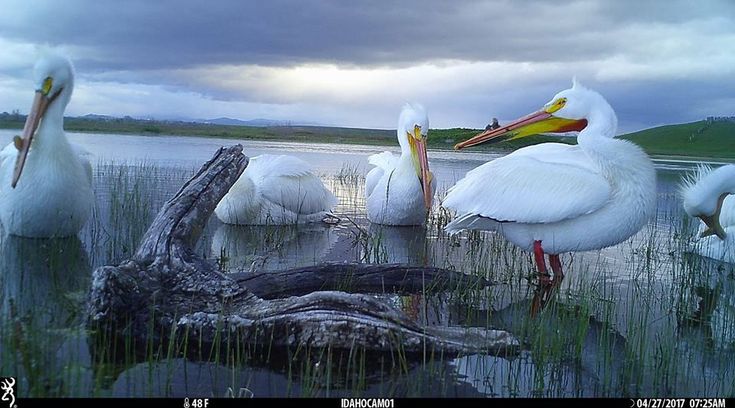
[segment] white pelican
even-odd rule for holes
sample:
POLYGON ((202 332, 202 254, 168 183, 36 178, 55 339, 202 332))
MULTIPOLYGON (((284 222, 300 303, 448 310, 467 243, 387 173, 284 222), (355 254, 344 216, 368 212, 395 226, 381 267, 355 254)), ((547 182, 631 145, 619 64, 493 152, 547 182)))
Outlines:
POLYGON ((643 227, 654 210, 656 197, 656 177, 652 162, 642 149, 628 141, 616 139, 617 118, 612 108, 601 95, 580 85, 575 79, 572 88, 559 93, 540 110, 497 129, 486 131, 454 147, 458 149, 486 142, 515 139, 538 133, 580 131, 577 145, 547 143, 526 147, 473 169, 449 191, 443 205, 457 212, 457 218, 445 227, 451 233, 464 229, 496 230, 522 249, 534 252, 541 284, 550 284, 544 258, 547 253, 556 280, 564 277, 559 256, 563 252, 593 250, 615 245, 633 235, 643 227))
POLYGON ((366 201, 368 219, 373 223, 389 225, 420 225, 425 222, 427 213, 431 208, 436 183, 429 169, 426 147, 426 140, 429 128, 428 117, 424 108, 417 104, 405 104, 400 115, 397 136, 402 151, 400 157, 396 157, 388 151, 368 157, 369 163, 375 166, 366 176, 366 201))
POLYGON ((707 166, 700 166, 694 174, 684 180, 682 187, 683 203, 685 211, 691 216, 698 217, 702 220, 699 237, 693 248, 700 255, 730 263, 735 263, 735 197, 729 196, 735 193, 735 165, 726 165, 713 170, 707 166))
POLYGON ((252 225, 278 225, 317 222, 333 216, 329 213, 337 205, 337 199, 324 185, 320 179, 313 173, 310 165, 304 161, 295 157, 286 155, 271 155, 267 154, 251 158, 245 170, 216 207, 215 213, 220 220, 227 224, 252 225))
POLYGON ((35 64, 34 72, 35 97, 21 136, 0 152, 0 217, 6 233, 26 237, 62 237, 75 235, 84 225, 90 214, 94 200, 92 185, 92 169, 83 149, 73 145, 68 141, 63 130, 63 114, 72 94, 74 82, 74 70, 68 58, 48 53, 35 64))

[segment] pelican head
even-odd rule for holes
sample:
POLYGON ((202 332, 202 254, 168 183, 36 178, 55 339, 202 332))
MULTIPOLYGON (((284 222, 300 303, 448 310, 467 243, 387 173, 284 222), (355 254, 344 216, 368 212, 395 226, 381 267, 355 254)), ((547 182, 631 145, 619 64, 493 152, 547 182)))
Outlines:
POLYGON ((485 131, 465 141, 454 145, 455 150, 488 142, 494 143, 499 141, 512 140, 536 134, 547 133, 562 133, 574 131, 581 131, 588 126, 588 121, 600 111, 604 112, 610 126, 602 133, 607 136, 614 136, 617 120, 613 110, 600 94, 581 85, 574 78, 572 87, 558 93, 539 110, 496 129, 485 131))
POLYGON ((725 198, 731 194, 735 194, 735 166, 731 165, 723 166, 713 170, 709 166, 700 165, 697 170, 685 178, 681 187, 684 209, 691 216, 700 218, 707 227, 699 236, 704 237, 716 234, 720 239, 725 239, 726 233, 720 223, 720 215, 725 198))
POLYGON ((423 106, 418 104, 406 104, 403 108, 399 117, 398 134, 398 139, 404 153, 409 152, 417 175, 421 183, 426 208, 430 211, 432 204, 431 180, 432 176, 429 167, 426 147, 429 128, 429 122, 427 113, 423 106))
POLYGON ((74 69, 69 59, 59 55, 49 53, 40 58, 34 66, 34 76, 35 96, 21 136, 14 139, 15 145, 19 151, 12 180, 12 187, 15 188, 20 177, 34 136, 40 124, 47 112, 52 108, 63 121, 63 112, 70 99, 73 87, 74 69))

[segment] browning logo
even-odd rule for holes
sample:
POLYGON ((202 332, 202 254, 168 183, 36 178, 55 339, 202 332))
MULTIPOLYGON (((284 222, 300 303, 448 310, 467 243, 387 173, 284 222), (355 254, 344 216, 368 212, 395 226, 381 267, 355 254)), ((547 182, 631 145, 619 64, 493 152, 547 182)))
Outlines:
POLYGON ((15 402, 16 380, 14 377, 0 377, 0 392, 2 392, 2 396, 0 397, 0 401, 6 402, 8 403, 7 408, 16 408, 15 402))

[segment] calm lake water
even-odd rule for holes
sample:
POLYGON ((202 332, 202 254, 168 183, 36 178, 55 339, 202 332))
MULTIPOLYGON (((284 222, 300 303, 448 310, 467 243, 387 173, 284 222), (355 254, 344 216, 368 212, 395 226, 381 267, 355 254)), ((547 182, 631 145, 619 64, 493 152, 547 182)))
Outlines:
MULTIPOLYGON (((426 228, 390 228, 371 226, 364 215, 364 176, 370 168, 366 156, 385 150, 399 151, 398 147, 241 141, 247 156, 269 153, 295 155, 310 163, 341 200, 335 212, 343 220, 338 226, 270 227, 236 227, 224 225, 212 217, 197 250, 229 271, 277 270, 329 261, 396 262, 444 267, 485 276, 499 284, 478 293, 457 295, 452 293, 415 297, 375 294, 405 309, 425 324, 495 327, 511 331, 524 339, 524 351, 510 359, 481 355, 410 364, 402 369, 370 369, 357 389, 312 373, 296 375, 276 364, 231 365, 174 358, 130 362, 114 369, 102 382, 84 331, 79 329, 91 274, 96 267, 125 260, 159 208, 204 161, 210 159, 218 147, 238 142, 208 138, 71 134, 69 139, 84 146, 93 157, 97 203, 94 217, 75 240, 30 240, 7 237, 3 238, 0 277, 3 284, 0 375, 18 375, 20 395, 221 396, 236 394, 261 396, 340 395, 419 396, 627 396, 632 395, 735 396, 735 322, 734 279, 731 267, 687 254, 691 232, 677 195, 679 178, 696 163, 675 160, 657 161, 659 198, 656 218, 638 234, 622 244, 603 250, 562 256, 568 276, 548 312, 535 320, 527 317, 533 290, 526 279, 534 273, 530 257, 492 233, 466 234, 451 238, 442 233, 436 213, 426 228)), ((500 154, 444 151, 428 152, 440 196, 465 173, 500 154)), ((0 131, 0 143, 8 143, 17 131, 0 131)))

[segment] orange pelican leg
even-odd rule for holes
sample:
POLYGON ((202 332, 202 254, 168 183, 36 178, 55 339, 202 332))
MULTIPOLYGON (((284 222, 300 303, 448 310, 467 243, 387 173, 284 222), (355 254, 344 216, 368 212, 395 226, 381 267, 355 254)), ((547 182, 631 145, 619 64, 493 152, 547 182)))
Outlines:
POLYGON ((558 254, 549 254, 549 260, 552 270, 554 274, 554 281, 556 284, 558 280, 559 284, 564 277, 562 265, 558 254))
POLYGON ((551 278, 549 273, 548 273, 544 257, 544 252, 540 240, 536 240, 534 243, 534 256, 535 260, 538 270, 539 279, 539 283, 544 286, 548 286, 551 282, 551 278))

